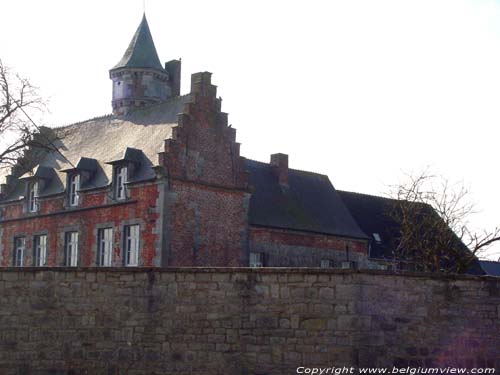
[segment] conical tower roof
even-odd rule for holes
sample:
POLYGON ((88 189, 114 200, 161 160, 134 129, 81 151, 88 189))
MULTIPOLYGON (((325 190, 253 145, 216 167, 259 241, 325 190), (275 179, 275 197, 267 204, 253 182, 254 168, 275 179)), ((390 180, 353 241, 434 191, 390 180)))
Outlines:
POLYGON ((160 62, 146 18, 145 14, 144 14, 141 22, 121 60, 118 64, 114 66, 111 70, 122 68, 151 68, 163 70, 162 64, 160 62))

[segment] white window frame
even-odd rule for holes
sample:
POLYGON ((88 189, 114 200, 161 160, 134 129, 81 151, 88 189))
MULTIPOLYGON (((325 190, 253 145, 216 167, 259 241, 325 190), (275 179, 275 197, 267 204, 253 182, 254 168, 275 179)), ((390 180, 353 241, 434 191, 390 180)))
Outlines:
POLYGON ((28 210, 33 213, 38 212, 39 208, 38 199, 38 193, 39 185, 38 181, 36 181, 29 184, 28 195, 28 210))
POLYGON ((264 254, 260 252, 250 252, 249 257, 249 267, 256 268, 264 267, 264 254))
POLYGON ((79 202, 79 196, 78 192, 80 188, 80 174, 74 174, 69 176, 69 205, 73 207, 78 206, 79 202))
POLYGON ((134 224, 132 225, 126 225, 124 228, 124 248, 125 262, 125 266, 138 266, 139 262, 140 236, 140 224, 134 224))
POLYGON ((334 266, 334 262, 330 259, 321 259, 320 264, 320 268, 333 268, 334 266))
POLYGON ((357 262, 353 261, 342 261, 341 263, 341 267, 339 268, 346 269, 356 269, 358 265, 357 262))
POLYGON ((39 266, 38 267, 47 265, 47 241, 48 237, 45 233, 40 235, 35 235, 34 238, 34 256, 35 266, 39 266))
POLYGON ((18 236, 20 237, 15 237, 14 242, 14 262, 13 262, 15 267, 23 267, 24 265, 24 258, 26 246, 26 237, 22 236, 18 236))
POLYGON ((104 228, 98 228, 98 265, 101 266, 108 267, 112 266, 113 244, 114 243, 113 238, 113 228, 109 227, 104 228))
POLYGON ((79 238, 79 232, 75 231, 69 231, 65 233, 65 246, 66 266, 71 267, 77 267, 78 265, 79 238))
POLYGON ((122 200, 126 199, 126 186, 128 170, 127 166, 120 166, 116 167, 116 180, 115 193, 116 199, 122 200))

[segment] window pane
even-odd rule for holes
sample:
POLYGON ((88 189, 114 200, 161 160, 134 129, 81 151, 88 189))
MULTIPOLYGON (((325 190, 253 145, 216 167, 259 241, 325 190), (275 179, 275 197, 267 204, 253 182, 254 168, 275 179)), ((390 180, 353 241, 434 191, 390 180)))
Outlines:
POLYGON ((78 232, 67 232, 66 235, 66 265, 69 266, 76 267, 78 264, 78 232))
POLYGON ((70 205, 73 206, 77 206, 79 201, 79 198, 78 191, 80 187, 80 176, 81 175, 77 174, 70 177, 70 187, 69 191, 70 197, 70 205))
POLYGON ((116 171, 116 195, 118 199, 125 199, 126 197, 125 183, 127 182, 127 168, 125 167, 118 167, 116 171))
POLYGON ((45 266, 47 263, 47 235, 37 235, 39 236, 35 236, 35 266, 45 266))
POLYGON ((264 254, 260 253, 251 252, 250 255, 249 263, 250 267, 262 267, 263 265, 263 255, 264 254))
POLYGON ((112 266, 113 237, 113 228, 103 228, 99 229, 98 236, 98 261, 99 265, 104 266, 112 266))
POLYGON ((138 261, 139 250, 140 242, 140 225, 131 225, 125 227, 125 248, 126 266, 137 266, 139 262, 138 261))
POLYGON ((14 260, 14 266, 22 267, 24 264, 25 241, 25 237, 19 237, 15 239, 14 260))
POLYGON ((323 268, 328 268, 333 267, 333 261, 328 259, 322 259, 321 262, 320 267, 323 268))
POLYGON ((38 195, 38 182, 35 182, 29 185, 29 201, 28 203, 30 212, 37 212, 38 210, 38 201, 37 203, 38 195))

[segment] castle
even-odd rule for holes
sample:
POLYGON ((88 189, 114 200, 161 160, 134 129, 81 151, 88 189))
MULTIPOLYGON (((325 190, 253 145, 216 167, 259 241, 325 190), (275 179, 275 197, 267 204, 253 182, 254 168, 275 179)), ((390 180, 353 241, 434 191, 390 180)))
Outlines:
POLYGON ((228 115, 221 111, 221 100, 208 72, 192 74, 190 93, 180 96, 181 60, 174 60, 161 65, 145 15, 123 57, 110 71, 113 114, 52 130, 49 149, 39 151, 36 162, 29 170, 5 176, 0 192, 0 266, 135 266, 158 267, 198 266, 241 266, 374 267, 391 252, 381 245, 390 243, 381 233, 383 226, 379 212, 365 212, 371 217, 364 221, 358 203, 363 201, 362 207, 372 207, 380 198, 335 190, 327 176, 289 168, 287 154, 271 154, 269 164, 241 157, 235 129, 228 125, 228 115))

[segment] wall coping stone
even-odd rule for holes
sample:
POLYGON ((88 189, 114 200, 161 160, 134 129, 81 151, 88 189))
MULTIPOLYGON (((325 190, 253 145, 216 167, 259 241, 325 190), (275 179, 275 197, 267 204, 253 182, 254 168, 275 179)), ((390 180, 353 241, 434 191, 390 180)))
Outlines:
POLYGON ((128 273, 148 273, 152 272, 167 273, 238 273, 261 274, 314 274, 349 275, 359 274, 360 275, 371 275, 390 276, 412 278, 421 278, 443 280, 464 280, 487 281, 500 281, 500 277, 485 275, 476 275, 433 273, 386 270, 375 270, 365 269, 361 270, 349 269, 302 268, 268 267, 259 268, 241 267, 0 267, 0 273, 5 272, 33 273, 40 272, 105 272, 128 273))

